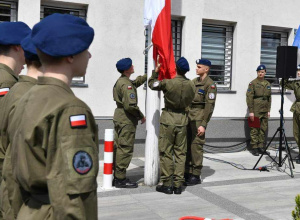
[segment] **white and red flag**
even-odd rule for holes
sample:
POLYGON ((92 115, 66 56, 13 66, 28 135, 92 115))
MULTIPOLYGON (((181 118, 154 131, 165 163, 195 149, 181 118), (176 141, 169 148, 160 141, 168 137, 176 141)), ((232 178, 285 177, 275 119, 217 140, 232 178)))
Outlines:
POLYGON ((159 54, 160 58, 159 62, 161 63, 160 73, 159 76, 159 80, 166 79, 174 78, 176 74, 175 67, 175 61, 174 56, 172 39, 171 20, 171 0, 145 0, 144 17, 144 26, 151 25, 152 29, 153 56, 154 61, 157 62, 157 55, 159 54))
POLYGON ((70 116, 70 124, 72 128, 81 127, 85 127, 87 126, 86 117, 85 115, 72 115, 74 116, 70 116))
POLYGON ((8 88, 1 88, 0 91, 0 97, 4 96, 8 93, 10 89, 8 88))

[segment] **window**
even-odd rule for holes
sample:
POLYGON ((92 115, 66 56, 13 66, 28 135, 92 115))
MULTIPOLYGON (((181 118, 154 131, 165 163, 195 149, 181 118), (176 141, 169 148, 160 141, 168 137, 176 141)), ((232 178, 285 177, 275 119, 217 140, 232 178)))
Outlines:
POLYGON ((287 46, 288 42, 288 33, 286 32, 278 32, 274 31, 262 30, 261 39, 261 55, 260 62, 265 65, 267 70, 265 78, 271 83, 272 87, 277 87, 279 86, 279 82, 277 78, 276 77, 276 65, 277 47, 280 46, 287 46))
POLYGON ((211 25, 207 24, 203 24, 202 29, 202 52, 201 56, 203 59, 207 59, 211 61, 212 65, 210 71, 210 76, 215 83, 216 83, 219 90, 230 90, 231 88, 232 59, 233 31, 233 27, 231 26, 211 25))
MULTIPOLYGON (((86 20, 87 12, 87 8, 86 6, 78 5, 65 5, 68 7, 61 7, 63 6, 57 7, 58 6, 48 5, 45 4, 41 6, 41 13, 40 18, 42 19, 54 13, 66 14, 70 14, 75 16, 80 17, 86 20)), ((85 78, 84 76, 82 77, 74 77, 72 80, 72 86, 86 87, 87 86, 85 83, 85 78)))
POLYGON ((9 21, 9 22, 18 20, 17 19, 17 4, 16 2, 6 1, 0 1, 0 22, 9 21))
MULTIPOLYGON (((178 20, 172 19, 171 23, 172 27, 172 28, 173 48, 175 61, 177 61, 181 56, 182 35, 182 30, 183 22, 182 20, 178 20)), ((145 30, 145 47, 146 49, 149 45, 148 39, 149 31, 148 26, 145 30)), ((146 50, 145 57, 145 73, 147 73, 147 72, 148 62, 147 64, 148 54, 146 50)))

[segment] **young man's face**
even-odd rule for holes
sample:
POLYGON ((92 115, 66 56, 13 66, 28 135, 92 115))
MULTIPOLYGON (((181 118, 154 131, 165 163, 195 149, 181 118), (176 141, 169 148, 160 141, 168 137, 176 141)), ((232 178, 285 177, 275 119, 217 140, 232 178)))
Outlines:
POLYGON ((196 69, 196 74, 200 76, 201 76, 205 73, 208 73, 209 69, 209 67, 205 65, 199 64, 197 64, 196 69))
POLYGON ((260 70, 258 71, 257 72, 257 77, 260 79, 264 79, 266 72, 266 70, 260 70))
POLYGON ((126 73, 128 73, 133 74, 134 72, 134 66, 132 65, 127 71, 126 69, 126 73))
POLYGON ((74 56, 74 76, 79 76, 77 77, 84 76, 86 74, 86 70, 88 65, 89 60, 91 57, 91 55, 89 51, 87 50, 84 51, 74 56))

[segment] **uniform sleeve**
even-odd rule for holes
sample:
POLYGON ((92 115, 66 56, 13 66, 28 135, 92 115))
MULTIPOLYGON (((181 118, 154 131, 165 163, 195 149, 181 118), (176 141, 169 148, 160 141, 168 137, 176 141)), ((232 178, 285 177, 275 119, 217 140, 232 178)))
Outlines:
POLYGON ((248 108, 249 108, 249 112, 252 113, 254 112, 254 87, 252 83, 250 83, 247 90, 246 96, 246 100, 248 108))
POLYGON ((51 205, 53 208, 54 219, 88 219, 97 220, 97 184, 96 180, 99 168, 98 147, 98 133, 96 124, 92 114, 86 107, 77 107, 71 106, 58 113, 54 120, 53 124, 57 125, 50 133, 50 140, 57 140, 53 147, 47 149, 47 159, 46 163, 47 177, 47 183, 51 205))
POLYGON ((207 127, 207 125, 210 120, 213 113, 216 99, 217 91, 217 89, 215 83, 214 83, 208 87, 205 97, 205 101, 204 114, 203 119, 200 126, 207 127))
POLYGON ((164 90, 166 85, 165 80, 159 81, 158 78, 158 74, 160 73, 155 73, 157 72, 153 71, 151 76, 148 81, 148 85, 150 89, 158 91, 162 91, 164 90))
POLYGON ((143 118, 144 118, 144 116, 137 105, 137 95, 135 91, 131 87, 131 85, 123 84, 121 87, 121 91, 123 96, 122 101, 123 106, 125 111, 134 116, 139 120, 143 118), (132 89, 129 89, 130 88, 132 89))
MULTIPOLYGON (((284 80, 284 88, 290 90, 294 90, 294 81, 292 81, 284 80)), ((283 81, 281 78, 280 85, 282 86, 283 81)))
POLYGON ((134 80, 132 82, 133 85, 137 88, 145 83, 147 79, 147 75, 145 73, 143 76, 139 76, 134 80))

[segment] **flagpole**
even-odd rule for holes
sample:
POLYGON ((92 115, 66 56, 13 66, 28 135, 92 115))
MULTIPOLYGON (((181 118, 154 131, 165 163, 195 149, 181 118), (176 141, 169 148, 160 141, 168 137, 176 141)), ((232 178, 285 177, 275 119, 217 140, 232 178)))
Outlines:
MULTIPOLYGON (((145 185, 150 186, 157 185, 159 178, 159 156, 158 145, 159 129, 160 107, 160 96, 161 98, 160 92, 152 91, 147 85, 146 108, 146 132, 145 155, 145 160, 144 181, 145 185)), ((155 66, 153 58, 153 46, 148 52, 148 59, 147 78, 149 79, 151 76, 155 66)), ((152 37, 151 36, 151 26, 149 26, 148 42, 151 42, 152 37)))

